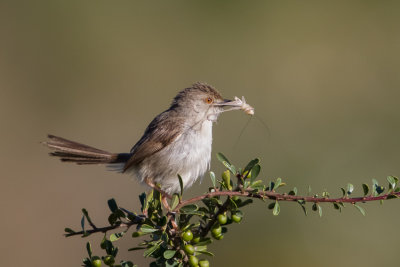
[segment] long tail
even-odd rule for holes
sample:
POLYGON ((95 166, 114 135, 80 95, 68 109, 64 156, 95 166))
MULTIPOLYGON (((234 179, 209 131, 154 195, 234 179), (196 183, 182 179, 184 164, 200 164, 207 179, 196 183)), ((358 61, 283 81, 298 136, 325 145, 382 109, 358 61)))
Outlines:
POLYGON ((67 162, 71 162, 79 164, 101 164, 122 163, 126 162, 130 158, 131 154, 127 153, 112 153, 98 149, 82 144, 75 142, 59 137, 52 135, 48 135, 49 140, 46 142, 42 142, 54 151, 48 154, 54 156, 59 157, 61 161, 67 162))

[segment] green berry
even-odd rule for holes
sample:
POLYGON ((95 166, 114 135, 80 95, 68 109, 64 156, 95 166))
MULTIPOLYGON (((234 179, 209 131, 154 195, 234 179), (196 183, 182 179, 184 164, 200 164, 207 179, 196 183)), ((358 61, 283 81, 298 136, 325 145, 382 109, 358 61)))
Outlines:
POLYGON ((200 260, 199 262, 199 266, 202 267, 209 267, 209 261, 207 260, 200 260))
POLYGON ((198 266, 199 262, 198 258, 192 255, 190 255, 189 258, 189 265, 193 267, 194 267, 198 266))
POLYGON ((242 219, 242 217, 236 214, 232 214, 231 219, 232 217, 232 221, 236 223, 240 223, 242 219))
POLYGON ((195 250, 193 246, 189 244, 188 244, 184 246, 184 250, 187 254, 192 255, 194 254, 195 250))
POLYGON ((188 230, 184 232, 181 236, 184 241, 188 241, 187 242, 192 240, 193 238, 193 233, 189 230, 188 230))
POLYGON ((91 262, 92 267, 100 267, 102 264, 102 262, 100 258, 96 256, 94 257, 92 257, 91 262))
POLYGON ((106 265, 111 266, 115 263, 115 260, 113 256, 109 255, 107 255, 103 260, 106 265))
POLYGON ((222 231, 222 227, 218 225, 217 225, 213 227, 211 231, 211 232, 213 236, 213 237, 217 237, 217 236, 221 235, 222 231))
POLYGON ((220 235, 213 237, 217 240, 219 240, 223 239, 224 235, 220 234, 220 235))
POLYGON ((223 225, 227 223, 227 218, 226 214, 219 214, 217 218, 219 223, 219 224, 223 225))

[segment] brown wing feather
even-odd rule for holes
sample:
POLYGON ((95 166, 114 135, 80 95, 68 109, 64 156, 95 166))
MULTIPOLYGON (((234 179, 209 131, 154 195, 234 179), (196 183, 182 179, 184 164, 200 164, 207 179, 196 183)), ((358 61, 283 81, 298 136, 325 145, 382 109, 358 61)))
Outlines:
POLYGON ((150 123, 141 139, 139 140, 131 150, 132 157, 126 162, 124 168, 124 172, 134 165, 138 164, 148 157, 156 153, 164 148, 174 141, 182 132, 184 118, 171 116, 167 113, 174 112, 173 110, 169 110, 164 112, 159 115, 150 123))

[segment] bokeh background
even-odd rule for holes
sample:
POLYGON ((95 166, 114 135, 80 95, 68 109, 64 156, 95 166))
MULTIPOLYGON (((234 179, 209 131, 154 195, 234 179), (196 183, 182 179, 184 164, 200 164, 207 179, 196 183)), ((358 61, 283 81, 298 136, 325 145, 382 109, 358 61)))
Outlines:
MULTIPOLYGON (((266 180, 282 177, 288 184, 287 191, 295 186, 305 195, 309 184, 316 194, 325 189, 339 197, 341 188, 350 182, 356 185, 355 194, 362 194, 361 183, 370 183, 373 177, 386 184, 386 175, 400 175, 400 49, 400 5, 397 1, 65 1, 0 1, 0 8, 0 147, 1 265, 6 266, 79 266, 86 255, 85 247, 86 239, 62 237, 64 226, 80 229, 81 207, 88 209, 95 223, 105 226, 107 219, 107 200, 113 196, 122 207, 139 210, 138 194, 146 190, 131 177, 106 171, 100 166, 80 166, 63 164, 47 156, 48 150, 39 143, 50 133, 116 152, 126 152, 138 140, 151 119, 166 108, 176 93, 196 81, 205 81, 217 87, 225 97, 246 96, 247 101, 256 108, 257 117, 251 118, 239 111, 223 114, 214 128, 214 152, 221 151, 240 167, 256 156, 262 159, 262 177, 266 180)), ((243 224, 233 226, 223 241, 212 244, 209 249, 217 254, 211 261, 212 266, 393 266, 398 264, 398 234, 400 201, 392 200, 380 205, 376 203, 363 204, 368 214, 364 218, 355 208, 349 207, 340 214, 329 205, 323 205, 323 218, 312 212, 307 218, 297 204, 282 203, 280 216, 274 217, 262 201, 245 209, 243 224)), ((146 266, 150 261, 142 258, 142 252, 126 252, 138 241, 127 238, 119 242, 121 258, 146 266)), ((207 177, 202 182, 186 192, 186 198, 204 192, 210 183, 207 177)), ((218 173, 223 170, 214 155, 211 168, 218 173)), ((97 244, 103 236, 99 235, 89 239, 97 244)), ((102 251, 95 245, 95 254, 102 251)))

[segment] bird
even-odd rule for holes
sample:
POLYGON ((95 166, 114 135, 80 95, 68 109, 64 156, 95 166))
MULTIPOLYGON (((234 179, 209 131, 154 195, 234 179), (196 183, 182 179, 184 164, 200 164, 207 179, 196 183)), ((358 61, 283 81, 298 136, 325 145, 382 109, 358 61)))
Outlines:
MULTIPOLYGON (((61 161, 75 163, 80 165, 93 164, 106 164, 110 169, 125 173, 131 173, 141 182, 161 192, 162 196, 170 198, 172 194, 180 191, 179 173, 185 190, 190 187, 209 170, 212 150, 212 128, 221 113, 227 110, 243 109, 243 103, 237 97, 233 100, 224 99, 214 87, 204 82, 197 82, 190 86, 180 91, 173 100, 169 108, 155 117, 146 128, 143 135, 128 153, 112 153, 54 135, 48 134, 48 140, 43 143, 52 150, 50 156, 58 157, 61 161), (228 106, 231 109, 223 109, 228 106)), ((246 104, 246 110, 250 107, 246 104)))

